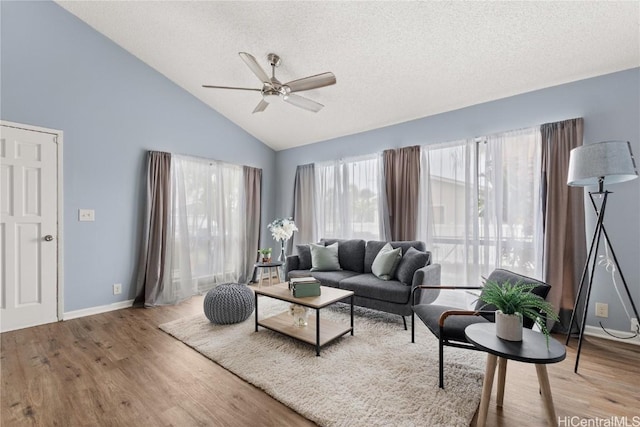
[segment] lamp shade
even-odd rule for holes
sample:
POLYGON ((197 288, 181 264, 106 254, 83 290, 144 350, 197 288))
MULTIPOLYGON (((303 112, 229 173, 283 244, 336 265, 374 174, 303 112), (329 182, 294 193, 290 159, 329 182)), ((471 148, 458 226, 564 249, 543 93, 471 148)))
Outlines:
POLYGON ((579 146, 571 150, 570 157, 567 184, 571 186, 583 186, 598 185, 602 179, 602 184, 610 184, 623 182, 637 178, 638 174, 629 141, 606 141, 579 146))

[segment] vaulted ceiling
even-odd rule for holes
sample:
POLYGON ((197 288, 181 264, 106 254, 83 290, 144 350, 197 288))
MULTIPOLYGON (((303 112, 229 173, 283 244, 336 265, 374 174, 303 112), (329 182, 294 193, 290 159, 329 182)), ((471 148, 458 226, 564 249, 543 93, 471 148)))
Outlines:
POLYGON ((640 66, 640 1, 613 2, 463 2, 247 1, 57 1, 60 5, 275 150, 279 150, 374 129, 542 88, 640 66), (203 84, 260 88, 262 84, 239 57, 238 52, 250 52, 270 75, 267 54, 276 53, 283 59, 275 74, 283 82, 328 71, 336 74, 337 84, 299 93, 326 106, 319 113, 313 113, 286 103, 271 104, 263 113, 251 113, 262 98, 260 92, 201 88, 203 84))

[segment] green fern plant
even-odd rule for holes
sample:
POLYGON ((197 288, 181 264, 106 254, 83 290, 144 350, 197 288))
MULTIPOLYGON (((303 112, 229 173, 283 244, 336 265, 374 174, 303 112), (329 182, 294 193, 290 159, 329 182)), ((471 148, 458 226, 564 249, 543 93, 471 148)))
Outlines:
POLYGON ((505 314, 514 314, 519 313, 524 317, 528 318, 535 322, 546 337, 548 347, 549 343, 549 331, 546 325, 545 317, 540 315, 543 314, 548 318, 557 321, 558 317, 551 304, 532 292, 537 286, 533 284, 527 284, 520 281, 514 284, 508 282, 501 285, 493 281, 486 281, 483 291, 480 298, 483 302, 494 306, 505 314))

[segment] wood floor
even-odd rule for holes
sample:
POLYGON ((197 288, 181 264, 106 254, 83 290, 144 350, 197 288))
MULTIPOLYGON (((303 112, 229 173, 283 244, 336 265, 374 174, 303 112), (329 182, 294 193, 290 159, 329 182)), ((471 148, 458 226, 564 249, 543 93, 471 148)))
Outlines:
MULTIPOLYGON (((314 424, 158 329, 157 325, 202 311, 202 297, 196 297, 178 306, 149 309, 127 309, 1 334, 1 367, 0 426, 305 426, 314 424)), ((566 361, 547 366, 558 417, 605 418, 626 416, 631 424, 634 416, 640 424, 640 347, 592 338, 588 338, 582 350, 579 375, 573 373, 576 341, 571 342, 566 361)), ((487 426, 545 426, 544 410, 533 365, 509 362, 507 374, 504 408, 497 409, 492 399, 487 420, 487 426)))

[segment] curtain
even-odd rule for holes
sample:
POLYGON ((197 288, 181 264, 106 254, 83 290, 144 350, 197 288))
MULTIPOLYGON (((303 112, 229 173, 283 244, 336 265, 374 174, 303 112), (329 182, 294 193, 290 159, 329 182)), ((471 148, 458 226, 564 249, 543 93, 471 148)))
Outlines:
POLYGON ((318 237, 325 238, 341 238, 345 239, 356 238, 367 240, 380 240, 383 227, 382 215, 384 199, 381 192, 382 172, 381 155, 377 155, 348 159, 341 161, 319 163, 315 165, 315 193, 316 217, 318 237))
POLYGON ((541 276, 541 255, 542 211, 539 198, 540 138, 537 127, 485 137, 422 147, 418 237, 425 240, 434 257, 434 261, 442 264, 442 282, 454 284, 477 284, 496 268, 504 268, 536 278, 541 276))
POLYGON ((139 273, 136 304, 148 306, 175 304, 198 293, 202 293, 223 282, 248 282, 252 274, 259 241, 261 192, 261 170, 199 158, 150 152, 149 156, 147 217, 139 273))
MULTIPOLYGON (((243 167, 211 160, 185 156, 174 156, 175 172, 174 176, 176 189, 173 204, 175 225, 171 237, 174 247, 172 262, 173 281, 166 286, 163 303, 172 304, 198 293, 204 292, 220 283, 247 281, 247 257, 245 186, 243 167)), ((257 249, 251 255, 250 263, 255 262, 257 249)))
POLYGON ((245 166, 243 167, 244 187, 244 200, 245 208, 241 210, 245 213, 245 221, 243 233, 244 237, 243 244, 245 251, 239 281, 243 283, 252 281, 254 273, 254 262, 257 258, 257 252, 259 248, 260 240, 261 218, 261 201, 262 169, 245 166))
POLYGON ((416 240, 416 234, 419 198, 420 168, 420 146, 414 146, 391 150, 385 150, 383 154, 384 162, 384 171, 386 198, 388 205, 388 212, 391 240, 416 240))
POLYGON ((158 294, 162 292, 162 286, 165 276, 165 262, 167 255, 167 238, 171 213, 171 153, 149 151, 147 157, 147 193, 146 210, 138 272, 136 297, 134 301, 134 306, 154 305, 158 294))
POLYGON ((569 327, 569 322, 587 255, 585 230, 584 193, 582 188, 567 186, 567 179, 570 150, 583 144, 583 118, 575 119, 542 125, 540 130, 542 141, 542 189, 541 193, 545 212, 544 231, 543 279, 552 286, 548 299, 559 312, 560 324, 569 327))
POLYGON ((441 279, 442 283, 463 285, 476 284, 480 274, 475 273, 472 254, 470 252, 477 212, 474 207, 475 169, 475 151, 476 143, 472 140, 461 140, 442 144, 423 146, 421 150, 421 181, 419 197, 418 238, 426 242, 427 249, 432 252, 433 261, 442 264, 441 279))
POLYGON ((540 200, 541 137, 538 128, 529 128, 489 136, 478 147, 479 168, 477 181, 479 192, 478 200, 480 217, 479 238, 480 268, 481 275, 485 277, 497 266, 538 279, 542 277, 542 243, 543 239, 542 218, 543 212, 540 200))
POLYGON ((294 233, 293 238, 289 240, 289 244, 288 253, 292 253, 294 246, 299 244, 316 242, 318 238, 316 230, 316 220, 315 213, 316 209, 315 200, 315 169, 314 164, 297 165, 294 184, 293 219, 298 228, 298 232, 294 233))

